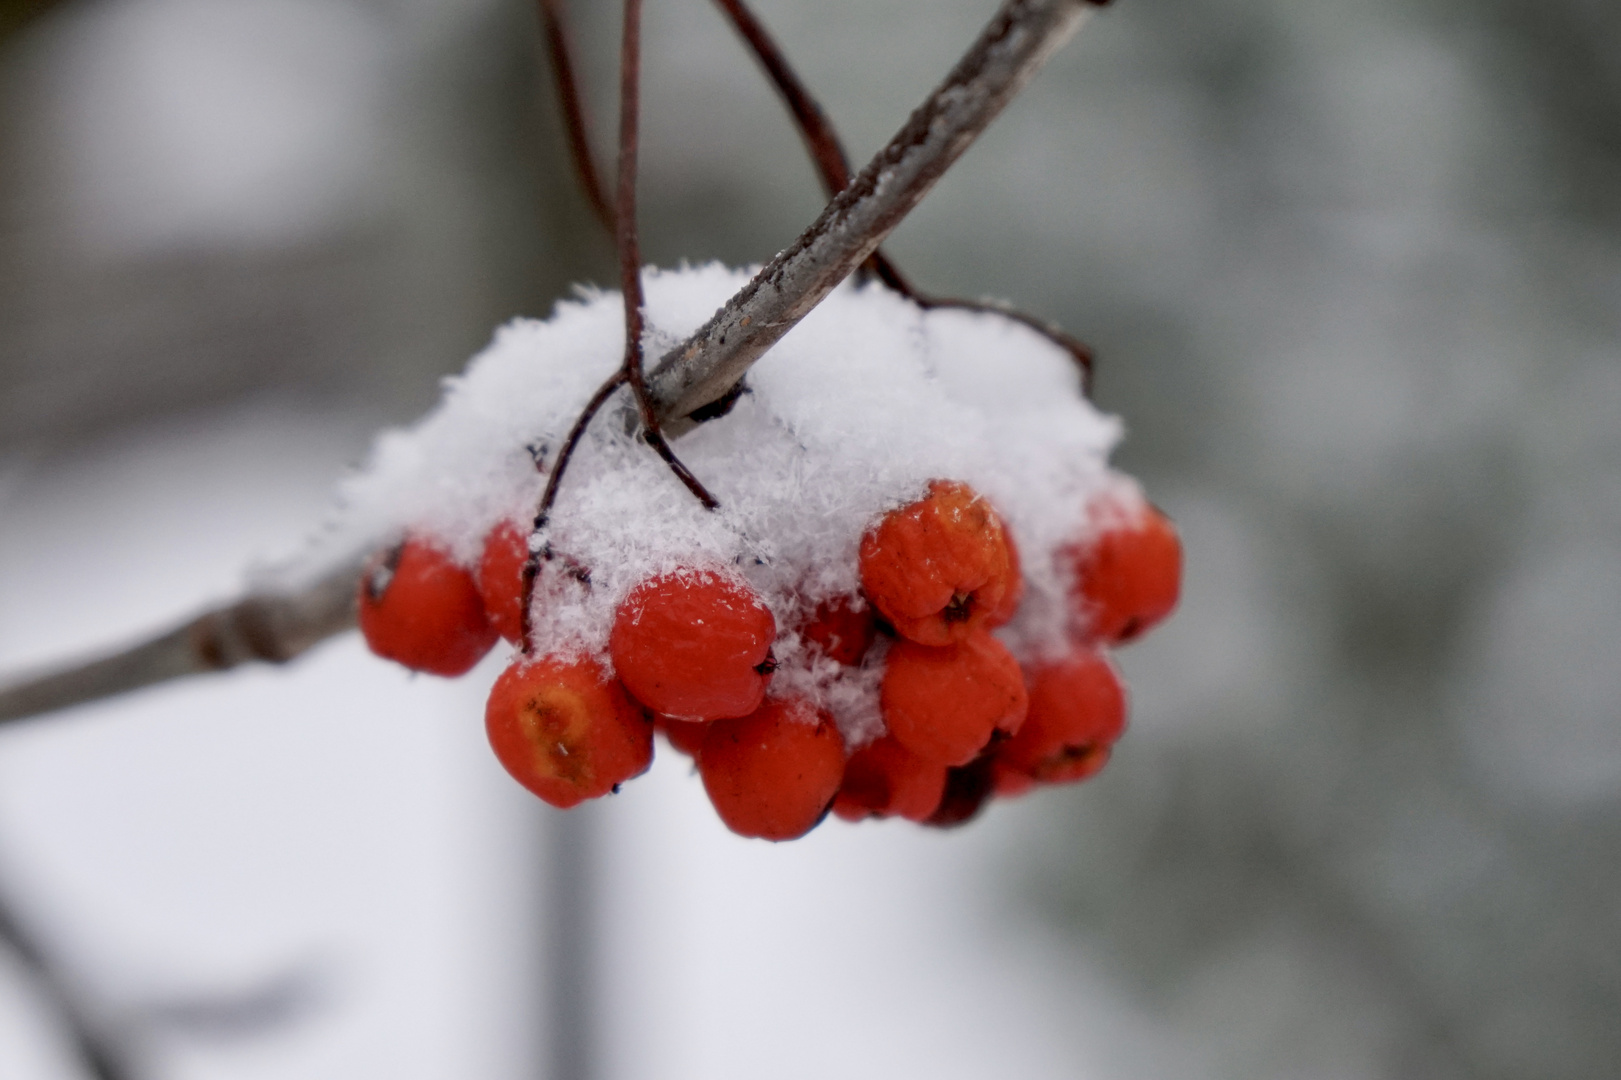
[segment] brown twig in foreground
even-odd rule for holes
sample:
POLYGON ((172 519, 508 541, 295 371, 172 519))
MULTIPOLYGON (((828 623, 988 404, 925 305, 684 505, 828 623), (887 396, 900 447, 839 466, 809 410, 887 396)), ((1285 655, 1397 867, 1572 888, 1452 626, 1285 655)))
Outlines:
MULTIPOLYGON (((867 257, 1080 24, 1094 4, 1089 0, 1008 0, 958 65, 896 136, 793 245, 772 261, 703 327, 664 358, 648 375, 648 391, 667 439, 695 426, 690 414, 726 396, 750 366, 867 257)), ((189 674, 221 670, 252 659, 285 661, 352 624, 358 567, 351 564, 303 592, 250 597, 119 654, 0 689, 0 722, 79 704, 189 674)))

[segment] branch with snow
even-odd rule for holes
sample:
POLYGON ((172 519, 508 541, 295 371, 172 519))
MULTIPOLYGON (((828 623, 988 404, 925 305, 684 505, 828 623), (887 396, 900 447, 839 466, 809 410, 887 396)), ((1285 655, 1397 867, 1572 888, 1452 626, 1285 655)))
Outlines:
MULTIPOLYGON (((727 397, 751 365, 865 261, 1057 49, 1077 30, 1094 4, 1089 0, 1007 0, 962 60, 894 138, 790 247, 776 257, 697 331, 647 372, 648 389, 665 433, 674 438, 699 424, 693 414, 727 397)), ((253 595, 203 614, 173 630, 113 655, 77 664, 0 689, 0 723, 57 710, 189 675, 224 670, 255 659, 282 664, 351 625, 359 567, 350 563, 302 589, 253 595)))

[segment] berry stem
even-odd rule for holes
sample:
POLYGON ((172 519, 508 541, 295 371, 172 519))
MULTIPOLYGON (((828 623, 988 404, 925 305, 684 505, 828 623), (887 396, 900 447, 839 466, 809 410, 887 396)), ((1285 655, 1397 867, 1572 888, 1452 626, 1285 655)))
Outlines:
POLYGON ((593 215, 610 235, 615 234, 614 212, 590 146, 589 135, 590 127, 576 77, 571 38, 565 12, 565 0, 538 0, 538 12, 550 62, 559 106, 562 116, 568 149, 577 180, 593 215))
MULTIPOLYGON (((643 438, 706 509, 713 510, 720 504, 674 454, 663 437, 644 379, 642 342, 644 322, 636 199, 636 186, 639 139, 639 109, 641 0, 625 0, 621 43, 619 140, 615 201, 609 220, 614 223, 625 318, 625 349, 620 369, 603 383, 581 411, 559 452, 532 524, 535 533, 545 528, 567 467, 592 418, 621 386, 629 385, 637 405, 643 438)), ((532 550, 524 568, 521 610, 524 652, 532 651, 530 609, 541 560, 550 556, 549 546, 545 552, 532 550)), ((581 139, 582 161, 590 161, 589 149, 581 139)), ((543 9, 551 7, 554 16, 558 14, 551 0, 543 0, 543 9)))
POLYGON ((625 0, 621 58, 619 158, 614 218, 625 312, 625 350, 621 374, 635 397, 645 442, 653 448, 694 496, 710 511, 720 505, 691 471, 680 462, 662 435, 659 418, 646 386, 643 364, 644 303, 640 277, 641 269, 636 202, 637 163, 639 135, 640 24, 641 0, 625 0))

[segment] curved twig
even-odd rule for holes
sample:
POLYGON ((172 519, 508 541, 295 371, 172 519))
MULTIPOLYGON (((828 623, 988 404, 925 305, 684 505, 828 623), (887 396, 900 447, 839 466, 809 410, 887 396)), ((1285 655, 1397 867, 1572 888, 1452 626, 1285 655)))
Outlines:
POLYGON ((593 215, 611 236, 615 231, 614 211, 590 146, 585 108, 578 86, 563 0, 538 0, 538 11, 551 65, 559 107, 563 117, 567 145, 577 179, 593 215))
MULTIPOLYGON (((833 201, 796 243, 777 257, 690 338, 661 360, 647 376, 649 394, 667 439, 694 427, 693 413, 727 395, 750 366, 868 256, 1052 54, 1077 29, 1094 3, 1089 0, 1008 0, 964 58, 860 176, 833 201)), ((80 664, 0 690, 0 723, 140 688, 180 676, 228 668, 249 660, 286 661, 352 624, 358 565, 347 565, 304 591, 253 596, 206 614, 173 631, 112 656, 80 664)))

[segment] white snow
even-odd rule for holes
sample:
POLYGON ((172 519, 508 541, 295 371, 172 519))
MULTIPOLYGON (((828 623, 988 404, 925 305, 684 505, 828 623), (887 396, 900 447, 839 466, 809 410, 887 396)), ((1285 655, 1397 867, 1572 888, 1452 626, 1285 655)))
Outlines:
MULTIPOLYGON (((539 651, 603 655, 614 610, 631 587, 651 575, 685 567, 729 570, 746 578, 778 620, 778 689, 801 691, 834 711, 852 744, 878 734, 875 662, 859 673, 812 663, 793 629, 820 601, 857 592, 859 538, 883 513, 921 496, 931 478, 961 479, 987 497, 1011 526, 1023 556, 1027 600, 1003 637, 1022 656, 1062 645, 1064 580, 1052 554, 1088 534, 1088 496, 1127 481, 1106 466, 1122 428, 1083 399, 1070 355, 1025 326, 996 314, 921 309, 880 286, 839 288, 756 364, 736 408, 675 442, 675 451, 721 502, 719 512, 706 511, 655 454, 627 431, 624 393, 600 412, 567 468, 543 541, 590 570, 585 587, 551 563, 537 586, 533 621, 539 651)), ((341 510, 306 565, 388 543, 408 532, 434 536, 467 565, 475 566, 485 534, 502 519, 532 520, 545 480, 534 453, 544 447, 546 470, 588 397, 616 370, 623 348, 623 313, 618 293, 590 293, 559 305, 549 320, 515 319, 446 388, 441 404, 414 427, 381 435, 368 466, 341 486, 341 510)), ((649 364, 701 324, 748 280, 748 272, 710 265, 645 273, 649 364)))

